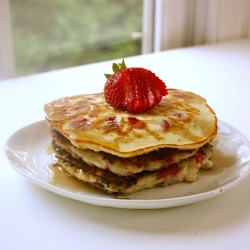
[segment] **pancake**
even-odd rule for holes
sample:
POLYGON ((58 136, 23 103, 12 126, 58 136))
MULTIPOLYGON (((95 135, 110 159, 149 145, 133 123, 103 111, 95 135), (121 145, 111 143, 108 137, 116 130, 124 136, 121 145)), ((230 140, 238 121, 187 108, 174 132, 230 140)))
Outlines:
MULTIPOLYGON (((127 176, 131 175, 136 174, 143 171, 154 171, 169 167, 171 165, 180 163, 183 160, 195 155, 197 159, 199 152, 199 148, 190 150, 182 150, 170 148, 164 148, 150 152, 150 153, 132 157, 126 158, 119 157, 102 151, 96 152, 92 150, 86 149, 81 149, 77 148, 71 144, 69 140, 68 140, 56 130, 51 130, 51 134, 53 139, 53 144, 68 152, 76 159, 81 159, 90 166, 94 166, 102 169, 107 171, 108 170, 117 175, 122 176, 127 176)), ((208 143, 200 148, 203 152, 202 155, 207 156, 204 158, 208 158, 211 156, 212 146, 208 143), (209 155, 205 153, 209 151, 209 155)))
POLYGON ((63 169, 67 174, 87 183, 104 192, 114 195, 128 194, 151 188, 168 186, 185 181, 188 182, 193 182, 197 180, 199 176, 199 168, 209 169, 214 165, 209 159, 212 153, 212 147, 208 145, 203 147, 198 151, 199 155, 198 159, 196 154, 179 162, 155 171, 142 171, 138 173, 127 176, 120 176, 113 173, 111 171, 102 169, 95 166, 91 166, 80 158, 73 154, 73 155, 59 146, 53 141, 52 143, 57 159, 56 165, 63 169))
POLYGON ((198 180, 200 168, 209 169, 214 167, 211 158, 213 150, 211 143, 217 132, 217 119, 215 113, 207 103, 205 99, 193 93, 175 89, 168 89, 168 95, 163 97, 161 102, 152 109, 140 114, 133 114, 120 109, 113 109, 106 104, 103 93, 72 96, 59 99, 45 105, 46 120, 50 128, 52 139, 52 146, 57 164, 68 174, 93 186, 108 194, 127 194, 150 188, 166 186, 185 181, 192 182, 198 180))
POLYGON ((168 95, 163 97, 161 102, 155 107, 147 112, 135 115, 120 109, 115 110, 108 106, 104 99, 103 93, 73 96, 59 99, 45 105, 46 119, 50 127, 58 131, 74 145, 77 149, 89 149, 97 152, 101 151, 125 158, 145 154, 161 148, 175 148, 185 150, 197 149, 213 139, 217 131, 217 119, 215 113, 207 103, 205 99, 193 93, 175 89, 168 89, 168 95))

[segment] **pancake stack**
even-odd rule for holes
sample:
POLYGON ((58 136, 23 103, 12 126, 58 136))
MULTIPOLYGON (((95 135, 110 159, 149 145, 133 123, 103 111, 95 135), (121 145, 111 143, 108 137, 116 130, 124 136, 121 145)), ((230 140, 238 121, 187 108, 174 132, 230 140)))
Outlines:
POLYGON ((107 193, 114 194, 126 194, 136 192, 140 190, 162 186, 166 186, 184 181, 193 182, 197 180, 199 175, 199 169, 210 169, 214 167, 211 158, 213 149, 211 143, 217 132, 217 119, 214 111, 210 108, 205 99, 193 93, 175 89, 168 89, 168 95, 163 97, 159 104, 146 112, 138 114, 129 113, 121 109, 113 109, 106 104, 103 93, 73 96, 59 99, 45 105, 46 120, 50 128, 52 139, 52 145, 58 165, 68 174, 93 186, 107 193))

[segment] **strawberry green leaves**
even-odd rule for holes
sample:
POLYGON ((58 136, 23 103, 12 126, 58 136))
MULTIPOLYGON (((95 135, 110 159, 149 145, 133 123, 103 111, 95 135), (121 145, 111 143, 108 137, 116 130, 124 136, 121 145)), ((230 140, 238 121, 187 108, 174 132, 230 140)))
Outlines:
MULTIPOLYGON (((117 63, 119 64, 113 63, 112 68, 113 72, 115 73, 119 71, 120 70, 125 69, 127 68, 125 63, 124 60, 123 58, 122 63, 117 63)), ((107 79, 109 79, 112 74, 104 74, 107 79)))

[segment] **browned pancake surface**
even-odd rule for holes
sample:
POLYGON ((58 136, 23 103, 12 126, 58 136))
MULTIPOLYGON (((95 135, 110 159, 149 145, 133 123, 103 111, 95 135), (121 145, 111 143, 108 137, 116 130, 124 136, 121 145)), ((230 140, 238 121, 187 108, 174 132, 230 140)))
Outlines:
POLYGON ((217 131, 217 119, 214 112, 208 105, 205 99, 193 93, 175 89, 169 89, 168 93, 156 107, 142 114, 134 114, 121 110, 115 110, 109 107, 106 103, 102 93, 96 94, 73 96, 60 99, 52 102, 45 105, 44 109, 47 114, 46 118, 49 125, 59 131, 77 147, 81 149, 90 149, 96 151, 102 151, 122 157, 130 157, 146 153, 161 148, 167 147, 183 149, 192 149, 200 147, 213 138, 217 131))

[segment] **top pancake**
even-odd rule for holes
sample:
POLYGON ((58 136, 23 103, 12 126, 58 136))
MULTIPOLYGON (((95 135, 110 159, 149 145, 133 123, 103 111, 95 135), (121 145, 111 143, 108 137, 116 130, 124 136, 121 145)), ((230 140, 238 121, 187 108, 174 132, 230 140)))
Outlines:
POLYGON ((215 135, 217 131, 217 119, 215 113, 208 105, 205 99, 193 93, 175 89, 168 89, 168 93, 156 107, 144 113, 136 114, 130 113, 120 109, 114 110, 106 104, 103 94, 104 93, 73 96, 59 99, 45 105, 44 109, 47 114, 46 119, 49 125, 57 130, 70 140, 72 144, 79 148, 85 149, 87 148, 96 151, 104 151, 122 157, 131 157, 152 151, 157 149, 166 147, 182 149, 192 149, 200 147, 212 139, 215 135))

